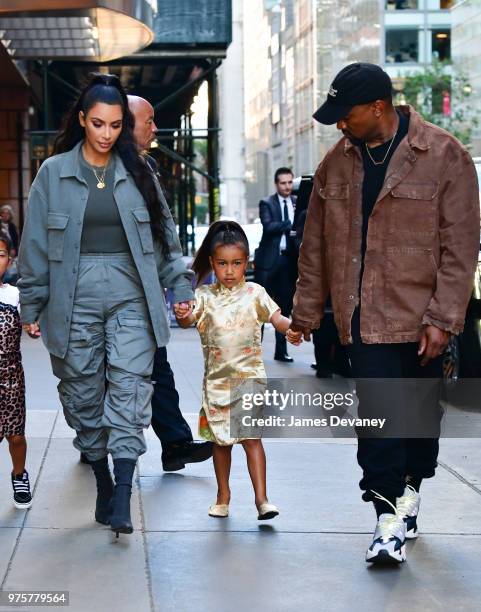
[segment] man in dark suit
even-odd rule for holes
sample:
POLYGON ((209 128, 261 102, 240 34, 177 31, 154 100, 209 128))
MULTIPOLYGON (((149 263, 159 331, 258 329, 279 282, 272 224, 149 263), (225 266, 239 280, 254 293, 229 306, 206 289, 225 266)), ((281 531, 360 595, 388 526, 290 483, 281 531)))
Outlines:
MULTIPOLYGON (((276 193, 260 201, 259 206, 259 214, 263 228, 263 234, 258 248, 255 254, 255 281, 265 287, 271 297, 277 302, 284 316, 290 316, 295 287, 296 273, 296 250, 292 235, 296 198, 291 195, 293 187, 293 173, 289 168, 281 167, 276 170, 274 178, 276 193)), ((285 336, 276 331, 276 343, 274 359, 289 363, 294 360, 288 356, 285 336)))
MULTIPOLYGON (((194 442, 191 430, 184 418, 179 407, 179 396, 175 386, 174 376, 167 359, 167 351, 165 346, 157 349, 154 359, 152 378, 154 385, 154 393, 152 399, 152 420, 151 424, 162 445, 162 466, 165 471, 174 471, 184 468, 186 463, 204 461, 212 455, 212 442, 194 442)), ((141 150, 148 150, 152 141, 155 137, 156 129, 154 118, 154 111, 151 104, 143 98, 129 95, 129 107, 135 119, 134 137, 141 150)), ((156 161, 147 155, 147 160, 153 172, 157 172, 156 161)))

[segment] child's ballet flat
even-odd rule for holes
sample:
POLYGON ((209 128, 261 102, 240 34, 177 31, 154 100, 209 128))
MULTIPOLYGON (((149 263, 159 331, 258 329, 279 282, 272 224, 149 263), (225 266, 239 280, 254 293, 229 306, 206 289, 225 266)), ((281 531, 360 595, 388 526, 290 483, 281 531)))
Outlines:
POLYGON ((221 518, 225 518, 229 516, 229 505, 227 504, 213 504, 209 509, 209 513, 208 511, 209 516, 221 518))
POLYGON ((279 515, 279 510, 274 504, 268 503, 261 504, 259 509, 258 520, 268 520, 273 518, 279 515))

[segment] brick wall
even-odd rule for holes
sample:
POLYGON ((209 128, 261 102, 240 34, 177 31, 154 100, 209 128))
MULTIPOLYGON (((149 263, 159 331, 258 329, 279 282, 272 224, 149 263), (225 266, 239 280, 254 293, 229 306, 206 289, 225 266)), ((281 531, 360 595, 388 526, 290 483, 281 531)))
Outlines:
POLYGON ((28 116, 29 94, 27 89, 0 88, 0 205, 9 204, 14 208, 15 224, 19 225, 19 180, 18 147, 21 146, 22 160, 23 190, 23 202, 24 210, 30 185, 30 158, 26 133, 28 126, 28 116), (20 146, 18 142, 18 125, 19 121, 23 130, 20 146))

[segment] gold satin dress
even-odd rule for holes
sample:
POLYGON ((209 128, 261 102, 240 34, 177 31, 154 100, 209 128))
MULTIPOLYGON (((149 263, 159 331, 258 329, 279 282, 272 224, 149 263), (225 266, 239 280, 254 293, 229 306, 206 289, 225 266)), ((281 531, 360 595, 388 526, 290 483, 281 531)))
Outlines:
POLYGON ((251 379, 263 382, 266 378, 261 346, 261 325, 270 321, 273 314, 280 309, 263 287, 255 283, 243 281, 238 285, 230 289, 218 283, 198 287, 195 292, 196 303, 194 314, 201 340, 204 358, 204 372, 202 402, 199 418, 199 436, 220 445, 231 445, 245 439, 252 439, 253 436, 232 438, 230 434, 231 411, 234 403, 239 407, 239 393, 244 381, 249 385, 251 379))

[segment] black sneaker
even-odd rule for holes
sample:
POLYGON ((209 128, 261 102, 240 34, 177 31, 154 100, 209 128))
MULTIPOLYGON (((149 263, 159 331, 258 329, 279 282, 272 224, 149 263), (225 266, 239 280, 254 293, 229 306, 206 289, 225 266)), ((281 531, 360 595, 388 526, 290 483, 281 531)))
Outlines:
POLYGON ((177 471, 184 468, 186 463, 192 463, 205 461, 212 456, 213 448, 213 443, 208 441, 204 442, 189 441, 182 443, 169 444, 162 453, 162 466, 164 471, 177 471))
POLYGON ((12 486, 13 490, 13 499, 15 507, 19 509, 25 509, 30 508, 32 501, 32 496, 30 490, 30 486, 28 473, 25 469, 22 475, 11 475, 12 486))

